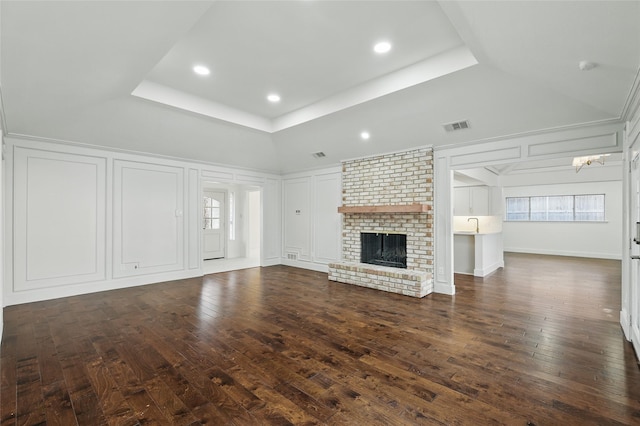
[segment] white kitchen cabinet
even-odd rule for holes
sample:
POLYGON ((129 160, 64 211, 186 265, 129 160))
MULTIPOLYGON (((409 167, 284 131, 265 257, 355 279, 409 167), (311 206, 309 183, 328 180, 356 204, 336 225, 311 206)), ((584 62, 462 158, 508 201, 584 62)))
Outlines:
POLYGON ((468 215, 469 209, 469 187, 456 187, 453 192, 454 198, 454 207, 453 212, 454 216, 459 216, 468 215))
POLYGON ((473 215, 480 216, 485 216, 490 215, 491 210, 490 205, 490 191, 488 186, 472 186, 468 187, 458 187, 454 188, 454 215, 459 216, 469 216, 473 215))

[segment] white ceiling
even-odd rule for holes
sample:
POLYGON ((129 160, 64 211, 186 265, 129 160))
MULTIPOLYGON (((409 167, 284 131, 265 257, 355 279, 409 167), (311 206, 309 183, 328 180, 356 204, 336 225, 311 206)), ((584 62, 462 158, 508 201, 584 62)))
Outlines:
POLYGON ((0 4, 0 84, 7 132, 31 135, 280 172, 338 164, 339 160, 426 145, 448 145, 585 123, 619 120, 640 64, 640 1, 469 2, 401 1, 348 2, 328 1, 249 1, 33 2, 3 0, 0 4), (468 119, 472 128, 447 134, 441 124, 468 119), (381 56, 372 53, 372 45, 383 38, 394 44, 391 52, 381 56), (206 77, 195 75, 190 68, 197 63, 209 66, 212 72, 206 77), (278 92, 283 100, 274 106, 264 99, 269 92, 278 92), (577 64, 584 59, 598 64, 591 71, 580 71, 577 64), (358 136, 362 130, 370 131, 371 139, 363 142, 358 136), (327 157, 315 160, 311 153, 324 151, 327 157))

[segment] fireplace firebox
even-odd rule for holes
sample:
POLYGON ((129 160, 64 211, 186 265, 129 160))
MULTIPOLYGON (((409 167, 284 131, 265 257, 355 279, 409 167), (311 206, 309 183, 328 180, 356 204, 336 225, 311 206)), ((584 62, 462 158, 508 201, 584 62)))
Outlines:
POLYGON ((361 233, 361 263, 365 263, 384 266, 400 268, 407 268, 406 238, 406 234, 378 233, 361 233))

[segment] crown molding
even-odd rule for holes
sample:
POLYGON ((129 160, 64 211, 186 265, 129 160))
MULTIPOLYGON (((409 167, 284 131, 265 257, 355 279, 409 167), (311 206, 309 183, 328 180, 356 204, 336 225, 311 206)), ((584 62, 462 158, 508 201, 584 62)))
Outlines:
POLYGON ((434 151, 434 145, 419 145, 421 146, 412 147, 400 150, 388 151, 380 153, 366 155, 345 159, 340 160, 341 163, 356 161, 378 157, 395 155, 398 154, 403 154, 409 152, 421 150, 430 150, 434 151))
POLYGON ((0 129, 2 136, 7 136, 8 134, 6 123, 5 115, 4 110, 5 112, 4 105, 3 101, 2 90, 0 86, 0 129))
POLYGON ((434 151, 445 151, 450 149, 467 147, 471 146, 480 145, 493 142, 498 142, 547 135, 555 133, 584 129, 601 126, 618 125, 622 129, 625 121, 620 118, 614 118, 574 124, 541 129, 524 132, 479 139, 464 142, 460 142, 434 146, 434 151))
POLYGON ((177 162, 192 165, 200 165, 204 167, 213 167, 238 171, 259 173, 269 178, 281 178, 282 174, 280 170, 276 171, 267 169, 258 169, 228 164, 217 163, 194 159, 157 154, 149 152, 140 151, 111 147, 101 145, 71 141, 59 139, 13 133, 9 133, 4 137, 24 141, 28 141, 55 144, 91 150, 97 150, 114 153, 139 156, 177 162))
POLYGON ((640 68, 635 77, 624 106, 622 111, 621 118, 622 121, 631 121, 633 117, 637 114, 640 107, 640 68))

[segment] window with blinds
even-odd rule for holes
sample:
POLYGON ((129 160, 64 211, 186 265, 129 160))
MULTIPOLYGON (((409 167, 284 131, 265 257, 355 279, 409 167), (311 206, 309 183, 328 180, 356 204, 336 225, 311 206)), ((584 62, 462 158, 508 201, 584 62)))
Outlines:
POLYGON ((576 222, 580 221, 595 222, 605 221, 605 194, 590 194, 588 195, 537 196, 523 197, 506 197, 506 221, 541 221, 576 222))

